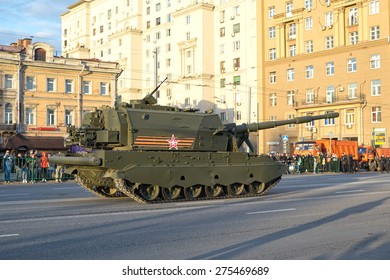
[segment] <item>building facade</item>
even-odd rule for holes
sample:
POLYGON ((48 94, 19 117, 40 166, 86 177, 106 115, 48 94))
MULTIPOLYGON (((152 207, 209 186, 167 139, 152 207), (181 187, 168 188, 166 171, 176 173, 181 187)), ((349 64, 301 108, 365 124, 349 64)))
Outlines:
MULTIPOLYGON (((13 45, 0 47, 0 90, 2 106, 0 118, 2 123, 1 128, 2 149, 10 148, 19 149, 15 145, 23 146, 23 141, 16 139, 21 137, 29 143, 34 141, 34 138, 60 140, 63 147, 63 139, 66 134, 66 127, 70 125, 81 126, 82 115, 98 107, 115 105, 117 78, 121 72, 117 63, 105 62, 94 60, 72 59, 53 56, 54 49, 50 45, 40 42, 32 44, 31 39, 24 39, 13 45)), ((49 141, 47 149, 52 148, 49 141)), ((41 143, 35 141, 37 145, 41 143)))
POLYGON ((356 140, 361 144, 389 147, 390 143, 388 135, 390 111, 386 90, 390 85, 390 81, 386 77, 390 66, 387 62, 389 58, 389 1, 375 0, 327 0, 321 1, 304 0, 300 1, 264 1, 262 9, 264 38, 263 65, 263 106, 264 116, 271 120, 288 119, 297 116, 338 112, 340 117, 333 120, 320 120, 310 123, 273 129, 262 135, 263 150, 288 151, 292 148, 291 144, 299 140, 322 139, 356 140), (282 136, 288 136, 288 143, 282 141, 282 136))
POLYGON ((242 123, 256 121, 258 116, 257 87, 258 70, 256 58, 257 48, 256 0, 238 0, 231 1, 171 0, 83 0, 69 6, 68 11, 61 16, 63 33, 62 40, 63 48, 62 52, 65 57, 86 57, 118 62, 123 71, 118 83, 118 94, 122 96, 122 100, 138 99, 154 89, 159 82, 167 78, 167 82, 162 85, 157 95, 159 104, 183 108, 190 107, 202 111, 213 110, 220 115, 223 122, 235 122, 242 123))

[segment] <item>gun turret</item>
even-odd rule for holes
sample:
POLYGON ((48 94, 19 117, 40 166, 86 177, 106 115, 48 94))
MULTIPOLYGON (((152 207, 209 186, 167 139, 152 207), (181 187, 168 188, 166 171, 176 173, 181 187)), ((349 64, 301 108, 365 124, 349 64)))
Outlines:
POLYGON ((254 149, 253 145, 249 139, 249 133, 272 128, 285 125, 292 124, 296 124, 307 123, 315 120, 336 118, 339 117, 339 113, 335 112, 331 112, 326 114, 314 116, 304 116, 291 119, 287 120, 262 122, 246 124, 237 125, 234 123, 226 124, 224 128, 234 135, 237 140, 237 144, 238 148, 245 142, 252 152, 254 149))

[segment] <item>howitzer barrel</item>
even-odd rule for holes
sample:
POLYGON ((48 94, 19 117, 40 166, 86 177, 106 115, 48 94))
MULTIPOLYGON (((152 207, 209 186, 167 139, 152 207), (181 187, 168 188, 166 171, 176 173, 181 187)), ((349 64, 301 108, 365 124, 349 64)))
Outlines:
POLYGON ((82 165, 89 166, 99 166, 101 163, 101 159, 93 156, 91 157, 75 157, 57 156, 54 156, 50 157, 50 163, 52 163, 64 165, 73 165, 84 166, 82 165))
POLYGON ((291 119, 288 120, 274 121, 263 122, 247 124, 238 125, 236 128, 237 131, 246 131, 255 132, 259 130, 269 129, 274 127, 286 125, 291 124, 298 124, 310 122, 315 120, 324 119, 336 118, 339 117, 339 113, 335 112, 331 112, 326 114, 314 116, 304 116, 291 119))

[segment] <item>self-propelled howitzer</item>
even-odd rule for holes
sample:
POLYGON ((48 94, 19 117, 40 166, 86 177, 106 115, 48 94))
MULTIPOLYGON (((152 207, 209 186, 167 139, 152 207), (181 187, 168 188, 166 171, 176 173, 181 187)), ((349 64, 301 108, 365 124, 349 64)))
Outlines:
POLYGON ((149 94, 146 98, 113 108, 102 108, 85 115, 81 128, 69 127, 69 136, 66 140, 67 145, 79 145, 87 150, 83 153, 51 157, 51 162, 67 166, 66 172, 74 174, 78 183, 82 186, 100 196, 106 197, 127 196, 139 202, 148 203, 167 201, 189 200, 257 196, 262 195, 273 187, 287 170, 286 166, 266 156, 241 151, 240 147, 245 142, 252 151, 253 147, 249 140, 249 133, 282 125, 309 122, 319 119, 339 117, 337 113, 315 116, 307 116, 288 120, 237 125, 233 123, 223 124, 217 114, 196 112, 192 110, 180 110, 173 107, 156 105, 155 98, 149 94))

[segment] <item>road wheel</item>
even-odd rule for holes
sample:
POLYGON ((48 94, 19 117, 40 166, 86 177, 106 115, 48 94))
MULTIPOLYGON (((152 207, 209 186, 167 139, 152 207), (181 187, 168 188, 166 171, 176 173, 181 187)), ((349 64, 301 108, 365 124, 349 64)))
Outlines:
POLYGON ((160 187, 157 185, 151 185, 141 184, 139 187, 139 193, 145 200, 152 201, 156 200, 158 198, 160 191, 160 187))
POLYGON ((240 195, 244 192, 245 188, 245 184, 237 183, 230 185, 227 187, 227 191, 229 195, 235 196, 239 196, 240 195))
POLYGON ((193 186, 184 188, 184 194, 187 199, 195 199, 200 197, 202 193, 203 187, 202 185, 195 185, 193 186))
POLYGON ((221 195, 223 189, 221 185, 215 185, 211 186, 207 186, 206 185, 205 190, 207 197, 211 198, 215 198, 221 195))
POLYGON ((175 186, 176 187, 166 188, 162 188, 162 195, 165 200, 172 200, 177 199, 180 195, 181 191, 181 187, 175 186))
POLYGON ((264 183, 258 182, 254 182, 249 185, 249 191, 250 193, 258 195, 262 193, 266 190, 266 184, 264 183))

